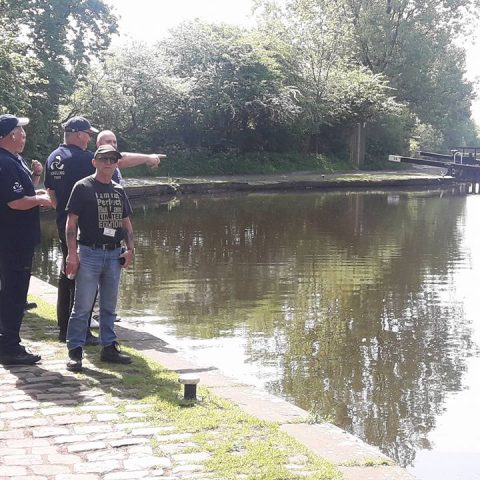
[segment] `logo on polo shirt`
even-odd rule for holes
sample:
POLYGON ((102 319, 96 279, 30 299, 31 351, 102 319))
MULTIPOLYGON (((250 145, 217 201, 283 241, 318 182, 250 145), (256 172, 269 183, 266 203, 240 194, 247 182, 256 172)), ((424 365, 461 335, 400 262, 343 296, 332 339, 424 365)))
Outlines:
POLYGON ((55 159, 54 163, 53 161, 50 167, 51 170, 62 170, 64 169, 64 165, 60 156, 56 156, 55 159))
POLYGON ((23 186, 18 182, 15 182, 13 185, 13 192, 18 194, 23 192, 24 190, 23 186))
POLYGON ((50 165, 50 167, 49 167, 52 172, 52 176, 54 180, 58 180, 65 175, 64 166, 65 166, 62 161, 62 159, 59 155, 54 158, 54 160, 50 165))

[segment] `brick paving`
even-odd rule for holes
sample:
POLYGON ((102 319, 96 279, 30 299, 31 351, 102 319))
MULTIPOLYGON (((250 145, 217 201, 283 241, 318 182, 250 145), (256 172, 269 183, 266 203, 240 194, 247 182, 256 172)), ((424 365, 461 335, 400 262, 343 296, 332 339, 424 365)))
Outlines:
MULTIPOLYGON (((137 400, 135 389, 118 388, 119 380, 115 373, 96 367, 101 347, 89 348, 83 361, 84 371, 80 373, 69 372, 66 368, 66 344, 31 340, 36 337, 31 328, 33 322, 31 318, 26 318, 22 327, 23 344, 42 354, 42 362, 33 366, 0 366, 0 480, 129 480, 133 479, 196 480, 206 479, 221 480, 206 468, 205 461, 211 457, 194 442, 194 434, 178 430, 174 425, 156 418, 154 427, 149 421, 149 412, 153 409, 153 405, 137 400)), ((305 460, 292 458, 288 467, 292 471, 301 471, 305 460)), ((45 333, 49 336, 56 337, 56 329, 52 324, 45 333)))
POLYGON ((73 374, 65 369, 65 345, 34 344, 35 351, 41 351, 43 359, 37 366, 0 366, 0 479, 17 480, 124 480, 145 478, 178 480, 188 478, 211 478, 202 463, 209 457, 208 453, 189 453, 192 447, 191 435, 180 432, 172 425, 166 424, 153 427, 146 421, 146 413, 152 405, 133 401, 124 389, 118 397, 114 394, 117 378, 98 369, 87 359, 85 364, 88 374, 73 374), (158 445, 154 453, 153 444, 158 445))

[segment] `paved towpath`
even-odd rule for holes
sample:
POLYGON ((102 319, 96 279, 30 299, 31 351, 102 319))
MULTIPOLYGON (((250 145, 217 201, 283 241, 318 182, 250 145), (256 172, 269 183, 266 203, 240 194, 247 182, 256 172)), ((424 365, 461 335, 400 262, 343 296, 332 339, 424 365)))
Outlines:
POLYGON ((395 171, 359 171, 337 172, 329 174, 323 174, 316 172, 293 172, 287 173, 217 176, 163 177, 126 178, 125 190, 131 199, 146 196, 176 196, 186 194, 206 194, 230 192, 244 192, 293 191, 307 191, 346 188, 384 188, 435 187, 451 185, 455 180, 451 177, 444 176, 445 170, 437 167, 415 166, 407 170, 395 171))
MULTIPOLYGON (((147 412, 151 405, 135 401, 134 392, 126 389, 119 390, 117 377, 98 368, 87 358, 85 362, 86 374, 73 374, 65 369, 65 345, 35 341, 29 326, 25 321, 22 335, 32 349, 42 353, 42 362, 35 366, 0 367, 0 480, 94 480, 165 479, 172 480, 195 479, 218 479, 206 470, 204 463, 209 457, 209 452, 191 451, 196 447, 191 434, 179 431, 166 421, 153 427, 147 421, 147 412)), ((263 419, 279 422, 284 430, 318 454, 337 465, 344 475, 344 480, 412 480, 406 471, 395 465, 382 465, 387 459, 375 448, 329 424, 311 425, 302 422, 308 413, 276 397, 244 385, 240 385, 209 368, 201 368, 178 355, 175 350, 151 333, 118 326, 121 339, 145 355, 162 363, 165 367, 178 372, 197 372, 201 378, 201 383, 207 386, 216 394, 232 401, 249 413, 263 419)), ((53 303, 56 295, 56 289, 33 277, 30 293, 41 296, 45 301, 53 303)), ((299 465, 291 464, 292 471, 298 471, 299 465)), ((50 334, 55 335, 53 325, 50 334)))

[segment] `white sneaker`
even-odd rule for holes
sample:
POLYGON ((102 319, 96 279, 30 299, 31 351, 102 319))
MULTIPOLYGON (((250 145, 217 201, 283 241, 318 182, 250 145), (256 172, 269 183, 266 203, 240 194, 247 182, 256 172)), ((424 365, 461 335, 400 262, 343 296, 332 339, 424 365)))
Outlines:
POLYGON ((93 315, 91 321, 90 328, 98 329, 99 327, 98 317, 97 315, 93 315))

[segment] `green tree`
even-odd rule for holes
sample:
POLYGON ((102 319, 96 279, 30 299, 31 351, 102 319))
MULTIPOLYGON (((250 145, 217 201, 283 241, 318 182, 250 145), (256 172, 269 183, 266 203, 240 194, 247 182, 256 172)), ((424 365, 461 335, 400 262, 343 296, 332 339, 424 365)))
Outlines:
POLYGON ((480 0, 425 0, 419 1, 401 0, 391 1, 386 4, 384 0, 338 0, 338 14, 344 18, 354 40, 359 60, 373 72, 385 75, 400 102, 406 104, 422 123, 428 124, 441 133, 447 145, 461 142, 466 130, 471 129, 470 109, 473 92, 473 85, 465 79, 465 51, 455 43, 466 37, 475 24, 480 10, 480 0))
POLYGON ((238 151, 284 149, 289 127, 300 111, 295 99, 296 89, 284 84, 280 69, 274 57, 257 36, 235 27, 217 26, 197 21, 182 24, 165 40, 152 47, 139 45, 113 52, 103 64, 95 66, 81 88, 76 92, 67 108, 76 111, 88 112, 98 123, 115 129, 128 148, 150 149, 162 146, 219 151, 234 149, 238 151))
MULTIPOLYGON (((71 94, 78 80, 86 74, 88 65, 91 59, 100 54, 109 46, 111 35, 117 31, 117 23, 108 6, 103 0, 0 0, 0 16, 4 34, 15 40, 19 46, 9 55, 22 54, 31 59, 35 69, 34 78, 39 78, 42 82, 29 82, 22 86, 27 92, 28 101, 23 112, 29 115, 33 121, 27 146, 32 154, 47 153, 57 138, 54 127, 59 124, 58 111, 59 105, 66 96, 71 94)), ((10 90, 10 85, 4 85, 5 90, 4 95, 17 96, 16 90, 10 90)), ((25 59, 23 64, 18 65, 18 70, 28 75, 25 59)))
POLYGON ((31 92, 35 90, 38 91, 44 83, 37 75, 39 64, 35 59, 26 55, 22 45, 18 45, 12 36, 0 27, 0 83, 2 87, 0 90, 0 113, 7 113, 13 112, 23 114, 29 111, 31 104, 31 92))
MULTIPOLYGON (((473 91, 472 85, 465 80, 465 56, 463 48, 456 45, 455 40, 465 36, 479 12, 480 0, 389 0, 285 0, 279 4, 270 0, 256 0, 257 10, 265 32, 275 33, 287 45, 284 49, 296 63, 293 70, 304 76, 297 83, 303 85, 302 92, 310 92, 304 98, 309 100, 311 116, 307 114, 312 130, 326 121, 332 123, 327 114, 341 110, 342 102, 338 103, 340 109, 331 108, 342 95, 334 94, 333 102, 329 102, 329 93, 341 89, 338 80, 362 67, 390 89, 388 96, 394 96, 399 103, 406 105, 419 120, 440 133, 446 143, 460 143, 471 131, 470 108, 473 91)), ((377 119, 372 107, 370 119, 379 120, 384 114, 389 101, 378 103, 378 88, 373 90, 379 106, 377 119)), ((370 90, 366 88, 364 101, 360 100, 360 105, 375 104, 367 97, 370 90)), ((406 129, 403 135, 408 136, 412 130, 406 129)), ((346 81, 346 97, 350 90, 346 81)))
POLYGON ((184 139, 192 146, 210 145, 218 149, 237 148, 241 151, 272 149, 279 148, 276 128, 285 133, 284 126, 290 123, 297 117, 299 110, 295 100, 297 89, 286 84, 275 54, 259 36, 239 28, 203 23, 196 21, 181 25, 164 44, 173 75, 184 85, 184 102, 179 106, 190 131, 190 138, 184 139))
POLYGON ((317 0, 287 1, 280 5, 269 0, 258 0, 256 4, 261 32, 276 42, 274 47, 280 56, 287 82, 296 85, 300 92, 299 103, 302 109, 302 123, 300 127, 307 139, 308 148, 316 152, 325 149, 325 128, 333 126, 338 131, 360 121, 367 121, 395 108, 392 92, 382 74, 377 74, 361 65, 356 57, 356 53, 353 32, 338 13, 338 6, 336 2, 317 0))
POLYGON ((97 126, 115 130, 121 148, 145 150, 154 149, 166 142, 174 140, 178 134, 177 130, 178 105, 182 98, 182 86, 172 77, 168 75, 165 58, 160 48, 148 47, 144 44, 136 43, 129 47, 111 51, 105 61, 94 63, 89 74, 81 83, 62 110, 88 115, 97 126))

